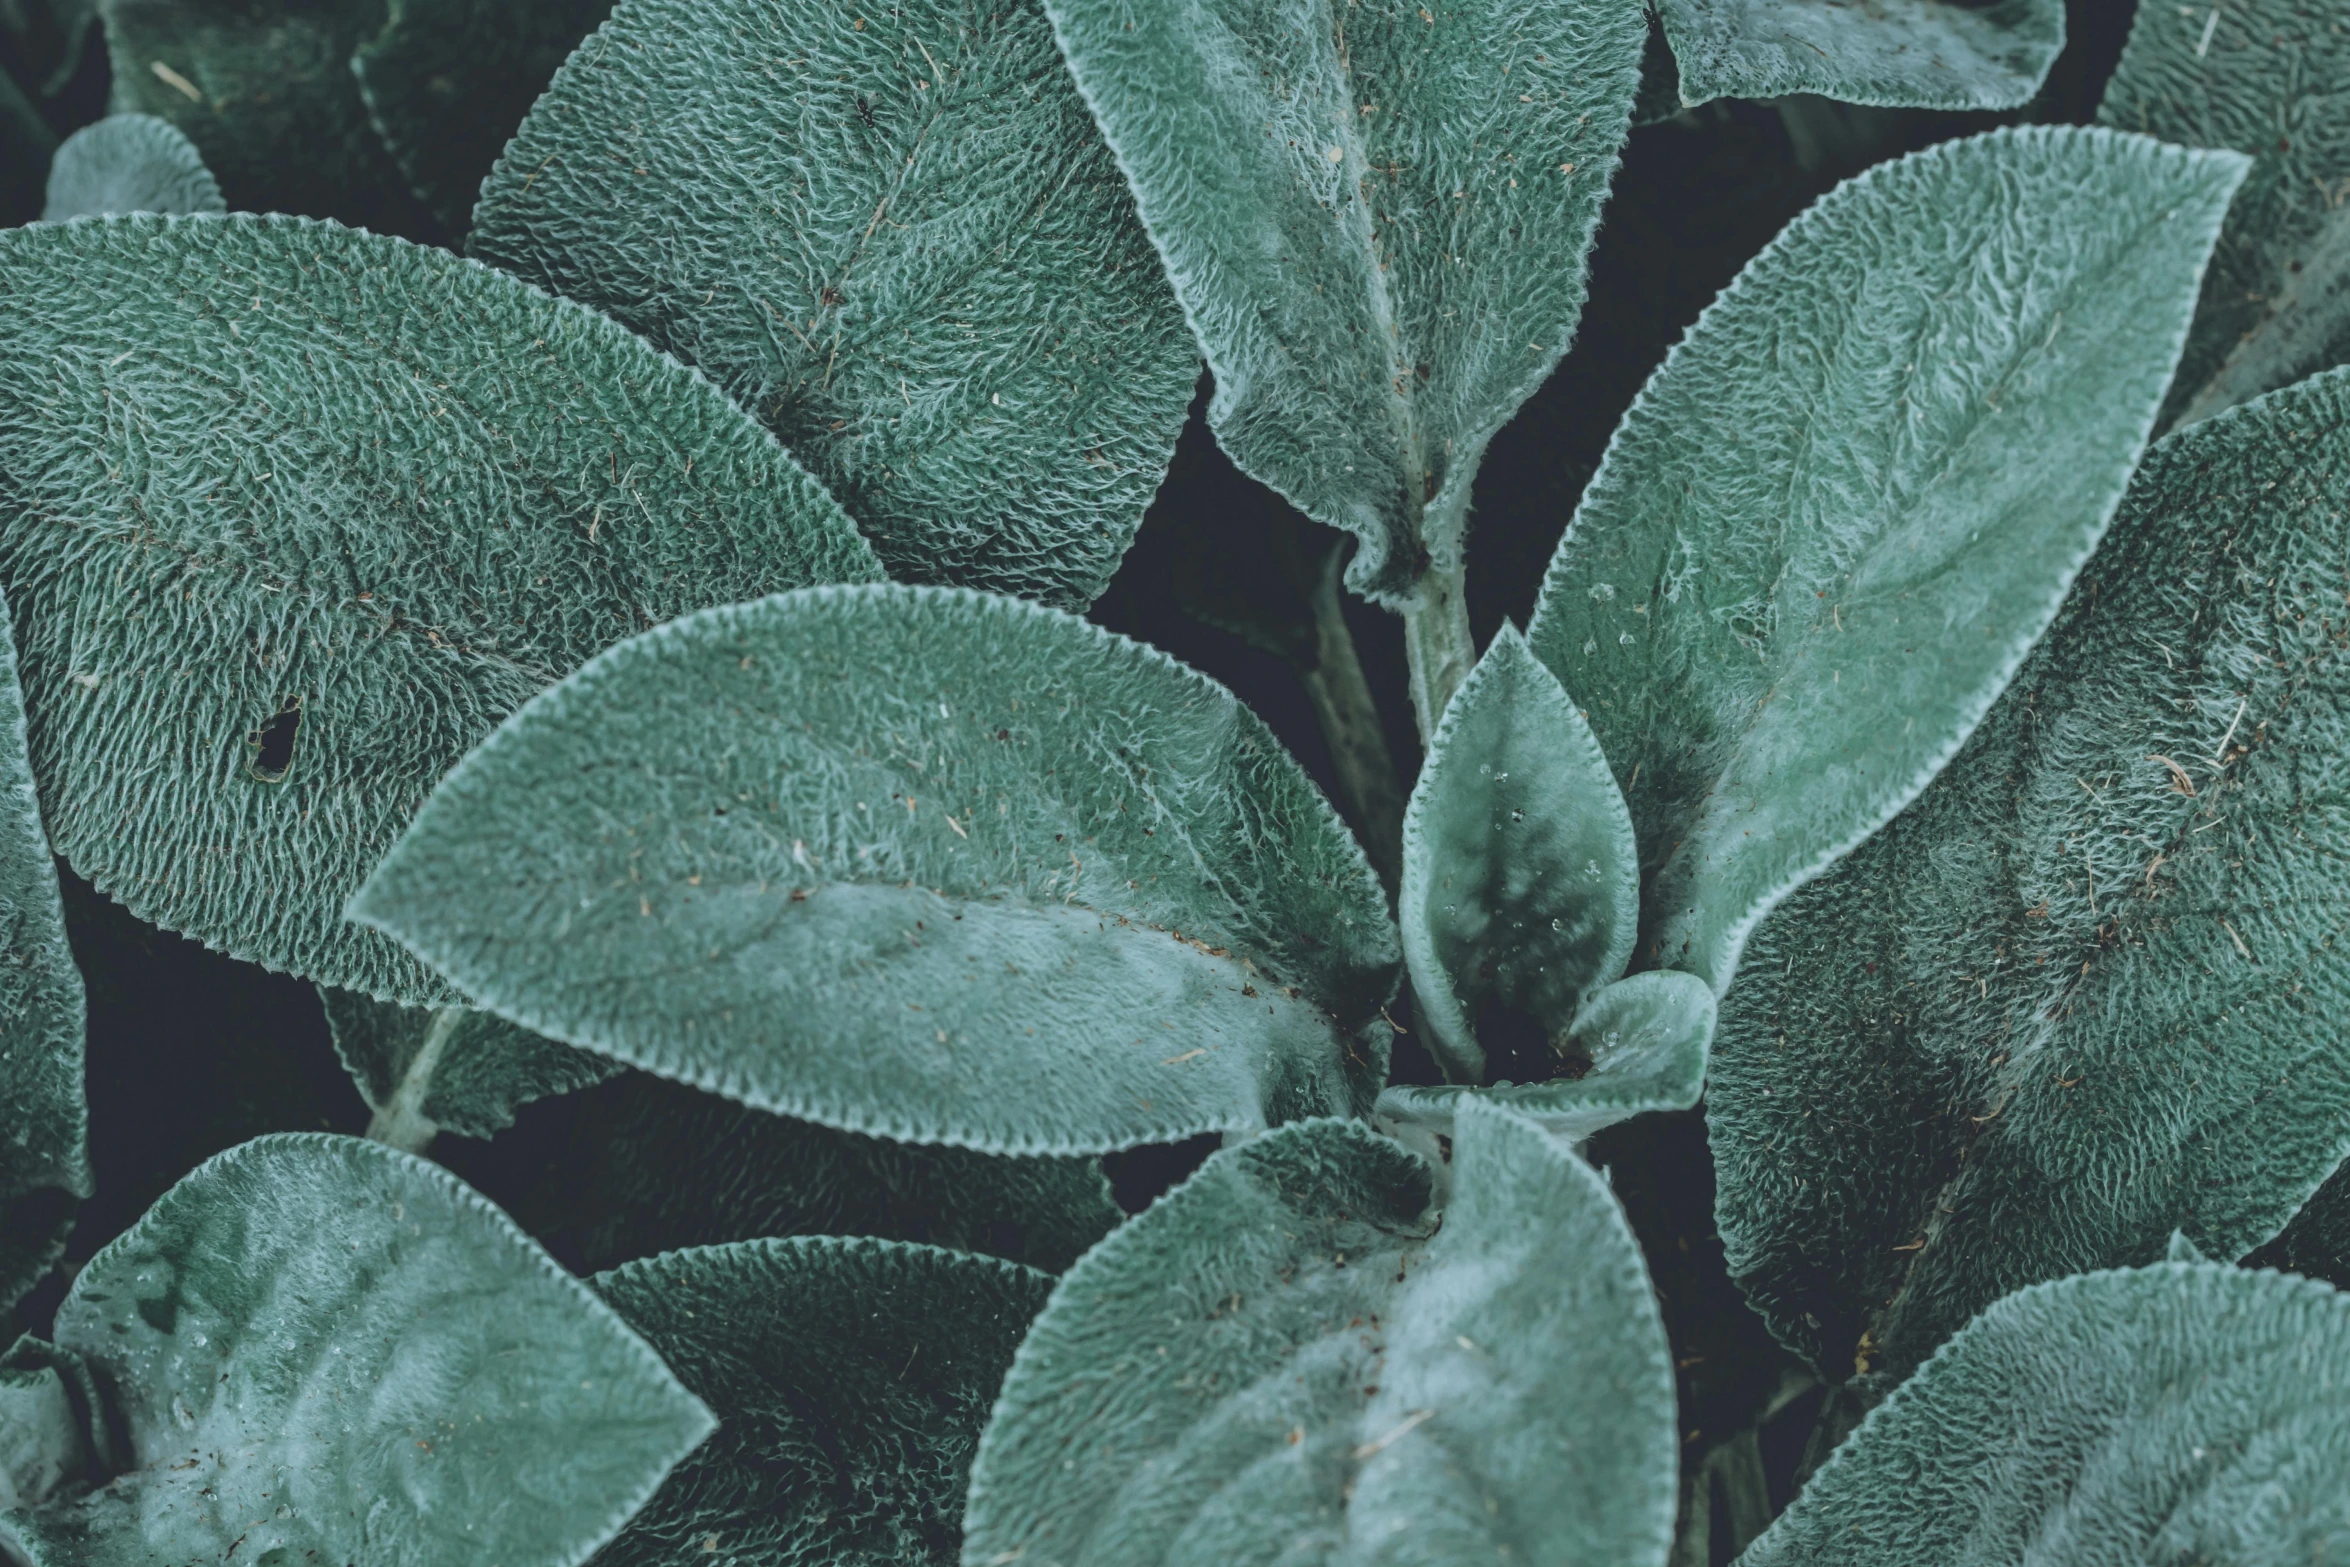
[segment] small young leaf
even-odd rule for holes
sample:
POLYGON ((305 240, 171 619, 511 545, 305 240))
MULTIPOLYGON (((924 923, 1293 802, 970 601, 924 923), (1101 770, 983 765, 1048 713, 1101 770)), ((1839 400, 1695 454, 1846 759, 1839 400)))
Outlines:
POLYGON ((1659 368, 1619 428, 1550 567, 1528 640, 1584 711, 1625 788, 1649 885, 1643 927, 1663 963, 1727 986, 1754 920, 1915 797, 1982 715, 2048 621, 2112 514, 2143 445, 2185 329, 2199 273, 2245 160, 2096 131, 2035 128, 1976 136, 1881 166, 1831 192, 1752 262, 1659 368))
POLYGON ((389 0, 383 31, 360 45, 349 62, 370 120, 415 195, 451 234, 463 234, 486 176, 566 57, 611 11, 613 0, 389 0))
POLYGON ((2165 416, 2191 422, 2350 358, 2350 225, 2335 191, 2350 166, 2350 121, 2341 112, 2341 84, 2350 73, 2350 38, 2331 9, 2299 0, 2233 0, 2224 6, 2139 6, 2124 53, 2097 112, 2100 123, 2190 145, 2236 149, 2254 161, 2218 241, 2165 416))
POLYGON ((382 233, 424 236, 430 217, 414 202, 368 120, 350 69, 353 49, 382 25, 384 0, 98 0, 111 60, 113 109, 153 115, 173 124, 192 141, 230 206, 240 211, 281 212, 335 219, 382 233))
POLYGON ((319 991, 336 1051, 379 1123, 370 1135, 416 1152, 441 1128, 481 1139, 513 1124, 516 1107, 540 1097, 568 1093, 609 1078, 621 1069, 616 1062, 544 1038, 492 1014, 456 1005, 433 1008, 409 1007, 323 986, 319 991))
POLYGON ((77 1199, 92 1195, 84 1074, 86 1003, 83 981, 69 949, 55 865, 42 824, 26 749, 26 724, 14 642, 7 625, 7 605, 0 602, 0 1309, 11 1307, 48 1271, 61 1252, 77 1199))
POLYGON ((2236 1259, 2275 1234, 2350 1151, 2350 1064, 2328 1019, 2350 976, 2342 759, 2350 753, 2350 664, 2341 576, 2350 525, 2350 370, 2330 372, 2165 439, 2146 456, 2120 516, 2058 621, 1958 758, 1899 819, 1767 921, 1723 1010, 1708 1098, 1720 1227, 1732 1271, 1784 1341, 1839 1372, 1855 1353, 1897 1376, 1999 1295, 2039 1280, 2158 1257, 2175 1228, 2214 1259, 2236 1259))
POLYGON ((712 1431, 712 1417, 608 1307, 549 1260, 494 1209, 435 1166, 359 1139, 303 1133, 259 1138, 201 1165, 83 1270, 57 1315, 57 1345, 88 1360, 128 1440, 127 1469, 102 1488, 0 1516, 0 1541, 42 1567, 108 1567, 156 1561, 361 1562, 388 1567, 479 1561, 518 1567, 573 1567, 614 1536, 677 1461, 712 1431))
POLYGON ((2176 1260, 2135 1270, 2095 1273, 2026 1289, 1991 1305, 1865 1421, 1740 1560, 1740 1567, 1942 1567, 1955 1563, 2232 1563, 2270 1567, 2339 1560, 2350 1547, 2350 1418, 2350 1300, 2329 1287, 2282 1275, 2176 1260))
POLYGON ((1681 105, 1694 106, 1721 97, 1765 98, 1808 93, 1856 104, 1959 110, 2018 109, 2033 97, 2065 43, 2064 0, 1876 0, 1856 9, 1828 0, 1657 0, 1658 13, 1678 67, 1681 105))
POLYGON ((1528 1085, 1482 1087, 1391 1087, 1381 1094, 1376 1113, 1383 1119, 1449 1133, 1459 1104, 1469 1098, 1488 1100, 1518 1111, 1557 1136, 1578 1142, 1637 1114, 1692 1108, 1702 1092, 1717 1011, 1711 988, 1701 978, 1677 971, 1659 970, 1632 975, 1589 994, 1560 1041, 1560 1053, 1582 1073, 1528 1085))
POLYGON ((1123 168, 1217 381, 1209 422, 1238 465, 1317 519, 1363 539, 1347 575, 1355 589, 1400 606, 1426 568, 1457 572, 1471 483, 1488 440, 1559 362, 1583 304, 1584 260, 1627 125, 1647 27, 1639 4, 1524 5, 1511 0, 1384 0, 1336 9, 1312 0, 1046 1, 1066 57, 1123 168))
POLYGON ((690 616, 616 648, 528 706, 451 774, 352 904, 352 917, 396 936, 483 1005, 539 1031, 760 1107, 853 1131, 1009 1153, 1083 1153, 1366 1107, 1385 1066, 1377 1011, 1395 981, 1395 936, 1367 862, 1294 761, 1232 695, 1162 656, 1053 610, 959 590, 886 587, 809 590, 690 616))
POLYGON ((953 1562, 971 1454, 1015 1350, 1052 1286, 1047 1275, 996 1260, 889 1241, 819 1238, 761 1241, 675 1252, 600 1275, 591 1283, 719 1416, 719 1433, 682 1462, 632 1524, 596 1558, 597 1567, 664 1567, 700 1559, 778 1567, 880 1567, 953 1562))
POLYGON ((897 578, 987 588, 1083 609, 1105 586, 1165 471, 1198 374, 1198 356, 1113 164, 1064 70, 1034 0, 909 0, 865 13, 824 0, 626 0, 563 67, 486 184, 470 244, 474 254, 607 313, 704 371, 771 428, 839 494, 897 578))
POLYGON ((1585 996, 1621 975, 1632 953, 1638 918, 1638 868, 1631 824, 1621 795, 1587 723, 1515 629, 1505 625, 1448 706, 1411 797, 1406 816, 1399 924, 1427 1041, 1451 1074, 1470 1083, 1485 1080, 1488 1065, 1475 1025, 1481 1012, 1503 1010, 1526 1017, 1556 1047, 1585 996))
POLYGON ((587 1273, 673 1249, 793 1235, 873 1236, 992 1255, 1057 1274, 1124 1219, 1098 1159, 1078 1157, 1008 1157, 865 1137, 757 1110, 643 1073, 630 1072, 581 1093, 538 1178, 520 1192, 491 1194, 568 1267, 587 1273))
POLYGON ((56 221, 83 216, 138 212, 181 213, 220 213, 226 210, 216 181, 187 137, 166 121, 144 114, 117 114, 80 129, 60 145, 50 169, 43 220, 56 221))
POLYGON ((446 769, 522 700, 607 645, 679 612, 788 587, 878 575, 877 563, 821 487, 711 386, 602 317, 446 253, 302 219, 140 216, 0 232, 0 575, 19 620, 34 771, 54 842, 79 871, 141 917, 245 959, 362 992, 422 1004, 457 999, 391 942, 342 922, 341 905, 446 769))
POLYGON ((1303 1122, 1217 1154, 1187 1183, 1099 1246, 1062 1281, 1016 1357, 974 1466, 963 1562, 1021 1561, 1058 1567, 1138 1567, 1151 1563, 1377 1561, 1403 1567, 1495 1560, 1661 1564, 1670 1537, 1675 1494, 1674 1385, 1661 1325, 1633 1237, 1600 1175, 1521 1116, 1475 1101, 1461 1107, 1451 1200, 1438 1231, 1429 1166, 1355 1122, 1303 1122))

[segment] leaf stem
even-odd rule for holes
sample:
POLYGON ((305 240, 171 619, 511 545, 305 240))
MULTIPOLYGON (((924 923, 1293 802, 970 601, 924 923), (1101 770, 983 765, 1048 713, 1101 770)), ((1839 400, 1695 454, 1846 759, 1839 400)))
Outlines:
POLYGON ((1411 699, 1424 747, 1431 742, 1448 701, 1476 663, 1476 649, 1467 614, 1464 571, 1432 569, 1418 581, 1416 605, 1403 613, 1411 699))
POLYGON ((1403 800, 1395 766, 1377 708, 1344 617, 1340 588, 1345 551, 1331 548, 1326 554, 1311 590, 1316 654, 1313 666, 1299 673, 1329 748, 1338 787, 1355 821, 1374 869, 1391 895, 1399 888, 1403 800))
POLYGON ((421 1046, 408 1062, 392 1092, 372 1116, 365 1136, 408 1153, 421 1154, 441 1129, 423 1113, 438 1064, 464 1016, 466 1008, 447 1006, 435 1009, 421 1046))

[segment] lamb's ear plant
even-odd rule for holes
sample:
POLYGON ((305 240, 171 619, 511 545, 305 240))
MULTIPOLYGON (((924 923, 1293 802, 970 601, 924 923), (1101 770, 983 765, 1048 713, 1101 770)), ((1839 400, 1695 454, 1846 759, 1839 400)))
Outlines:
POLYGON ((1610 1562, 1625 1567, 2334 1560, 2350 1550, 2339 1293, 2236 1262, 2276 1255, 2349 1278, 2350 1074, 2340 1070, 2350 397, 2339 206, 2350 158, 2301 62, 2340 60, 2340 39, 2291 3, 2141 17, 2096 127, 1980 124, 1833 187, 1739 270, 1623 412, 1543 574, 1478 648, 1467 606, 1473 528, 1523 526, 1480 464, 1570 349, 1631 120, 1674 138, 1778 123, 1715 98, 1821 92, 1864 107, 2017 108, 2037 93, 2064 36, 2055 2, 1623 0, 762 0, 101 0, 116 116, 53 128, 49 218, 0 235, 0 952, 0 1297, 28 1331, 0 1362, 0 1558, 47 1567, 141 1563, 1079 1567, 1610 1562), (129 1140, 90 1113, 72 878, 307 997, 354 1091, 289 1132, 251 1125, 117 1235, 69 1231, 129 1140), (1642 1258, 1692 1250, 1656 1217, 1661 1118, 1703 1105, 1714 1168, 1672 1173, 1708 1196, 1768 1399, 1695 1413, 1699 1297, 1659 1298, 1642 1258), (1089 620, 1155 492, 1162 588, 1307 678, 1296 713, 1089 620), (1200 511, 1198 473, 1225 460, 1293 505, 1264 535, 1200 511), (1403 623, 1358 656, 1341 582, 1403 623), (1406 804, 1379 700, 1425 740, 1406 804), (1366 845, 1315 785, 1325 760, 1366 845))

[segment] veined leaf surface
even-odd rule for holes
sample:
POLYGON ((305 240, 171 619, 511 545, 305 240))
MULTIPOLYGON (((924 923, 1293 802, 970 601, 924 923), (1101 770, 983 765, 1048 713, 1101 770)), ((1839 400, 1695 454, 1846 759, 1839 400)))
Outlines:
POLYGON ((1383 1003, 1398 966, 1393 928, 1366 860, 1293 760, 1231 694, 1158 654, 1041 606, 961 591, 890 586, 804 591, 694 615, 614 649, 529 707, 454 771, 353 903, 354 917, 397 936, 482 1005, 539 1031, 760 1107, 858 1132, 1007 1153, 1086 1153, 1365 1107, 1384 1070, 1383 1003))
POLYGON ((453 999, 411 957, 341 918, 342 905, 440 776, 514 706, 606 645, 687 610, 810 583, 877 576, 873 557, 820 486, 711 386, 602 317, 446 253, 302 219, 138 216, 0 232, 0 577, 16 615, 35 772, 52 840, 81 873, 140 916, 242 958, 361 992, 417 1003, 453 999))
POLYGON ((598 1567, 668 1567, 697 1557, 771 1567, 907 1567, 953 1563, 971 1455, 1014 1352, 1051 1288, 1050 1276, 1001 1261, 899 1242, 826 1238, 758 1241, 673 1252, 599 1275, 592 1284, 719 1416, 719 1433, 683 1461, 625 1532, 596 1557, 598 1567))
POLYGON ((712 1431, 712 1417, 620 1319, 487 1204, 435 1166, 360 1139, 296 1133, 253 1140, 202 1165, 84 1268, 57 1315, 57 1345, 88 1360, 129 1444, 122 1471, 101 1487, 0 1515, 0 1541, 42 1567, 119 1567, 168 1561, 349 1562, 416 1567, 475 1560, 519 1567, 575 1567, 614 1535, 676 1462, 712 1431))
POLYGON ((1657 8, 1678 69, 1680 103, 1689 107, 1721 97, 1766 98, 1806 92, 1856 104, 1962 110, 2014 109, 2034 96, 2065 42, 2063 0, 1874 0, 1857 7, 1831 0, 1657 0, 1657 8))
POLYGON ((74 217, 136 212, 217 213, 226 211, 217 183, 188 138, 169 122, 144 114, 116 114, 78 130, 60 145, 50 168, 43 220, 60 221, 74 217))
POLYGON ((1564 1145, 1513 1113, 1473 1101, 1461 1108, 1449 1199, 1439 1230, 1427 1164, 1359 1124, 1318 1119, 1215 1154, 1191 1180, 1105 1241, 1064 1278, 1016 1357, 974 1465, 963 1557, 966 1567, 1012 1558, 1042 1567, 1377 1562, 1414 1567, 1481 1561, 1663 1563, 1675 1508, 1673 1386, 1664 1336, 1635 1241, 1603 1179, 1564 1145))
POLYGON ((1122 167, 1217 382, 1208 418, 1235 463, 1322 523, 1351 530, 1363 540, 1347 574, 1356 590, 1399 605, 1428 568, 1457 573, 1471 482, 1489 439, 1560 360, 1583 304, 1585 256, 1628 123, 1647 26, 1636 0, 1577 0, 1530 6, 1511 0, 1375 0, 1338 7, 1310 0, 1045 0, 1066 57, 1122 167))
POLYGON ((1553 560, 1527 638, 1587 717, 1628 798, 1646 884, 1643 921, 1653 960, 1728 985, 1752 922, 1914 797, 1978 721, 2044 627, 2106 525, 2142 449, 2185 330, 2200 273, 2244 160, 2097 131, 2034 127, 1951 142, 1849 180, 1789 226, 1703 315, 1626 414, 1553 560))
POLYGON ((1166 469, 1197 378, 1198 357, 1115 167, 1059 61, 1035 0, 920 0, 863 9, 834 0, 625 0, 558 73, 487 183, 470 242, 472 253, 606 312, 710 375, 833 488, 897 578, 1011 592, 1082 610, 1105 586, 1166 469))
POLYGON ((537 1098, 575 1091, 608 1078, 621 1069, 615 1061, 548 1040, 491 1013, 453 1004, 430 1008, 404 1006, 324 986, 319 992, 336 1052, 376 1118, 369 1135, 418 1153, 440 1128, 482 1139, 513 1124, 516 1108, 537 1098))
POLYGON ((2169 437, 2149 452, 2113 529, 2046 638, 1958 758, 1899 819, 1766 921, 1722 1013, 1708 1102, 1721 1231, 1732 1271, 1784 1341, 1839 1373, 1853 1358, 1897 1376, 2001 1294, 2052 1277, 2157 1258, 2175 1228, 2211 1258, 2236 1259, 2275 1234, 2350 1151, 2350 1065, 2338 1029, 2350 1001, 2350 890, 2335 869, 2349 839, 2350 655, 2342 560, 2350 544, 2350 371, 2334 371, 2169 437))

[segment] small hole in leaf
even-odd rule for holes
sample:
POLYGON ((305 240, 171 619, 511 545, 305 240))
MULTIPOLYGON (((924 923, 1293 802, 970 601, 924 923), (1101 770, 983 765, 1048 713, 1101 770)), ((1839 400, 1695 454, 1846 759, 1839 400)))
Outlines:
POLYGON ((281 781, 289 772, 302 718, 302 698, 296 695, 284 698, 278 711, 248 736, 248 743, 255 753, 248 761, 248 770, 259 780, 272 783, 281 781))

